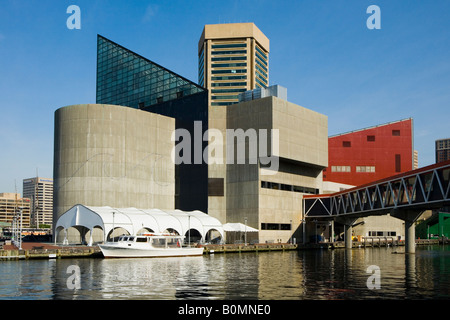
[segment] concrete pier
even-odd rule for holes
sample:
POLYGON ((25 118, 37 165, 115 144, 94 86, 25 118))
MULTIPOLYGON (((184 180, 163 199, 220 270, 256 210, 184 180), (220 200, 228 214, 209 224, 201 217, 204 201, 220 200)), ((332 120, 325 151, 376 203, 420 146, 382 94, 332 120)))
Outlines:
POLYGON ((415 237, 415 223, 424 211, 421 209, 411 210, 413 209, 396 209, 391 211, 391 215, 404 221, 405 221, 405 253, 415 253, 416 242, 415 237))

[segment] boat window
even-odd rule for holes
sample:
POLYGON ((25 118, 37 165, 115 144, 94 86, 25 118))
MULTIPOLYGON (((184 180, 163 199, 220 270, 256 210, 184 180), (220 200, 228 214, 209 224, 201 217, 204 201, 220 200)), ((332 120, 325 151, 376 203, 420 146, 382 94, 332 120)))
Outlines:
POLYGON ((133 241, 134 239, 134 237, 130 237, 129 236, 128 241, 133 241))
POLYGON ((152 246, 157 247, 165 247, 165 239, 157 238, 156 238, 152 240, 152 246))
POLYGON ((145 237, 137 237, 136 240, 136 242, 147 242, 147 238, 145 237))
POLYGON ((174 248, 179 247, 181 247, 181 240, 177 238, 169 238, 168 240, 167 238, 167 243, 168 247, 174 248))
POLYGON ((118 240, 123 241, 127 241, 128 237, 122 237, 118 240))

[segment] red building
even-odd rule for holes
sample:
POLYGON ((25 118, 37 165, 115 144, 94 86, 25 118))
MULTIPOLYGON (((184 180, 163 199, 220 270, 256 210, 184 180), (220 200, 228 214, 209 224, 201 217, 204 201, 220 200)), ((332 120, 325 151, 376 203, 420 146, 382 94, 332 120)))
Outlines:
POLYGON ((329 153, 329 161, 328 168, 323 171, 323 180, 328 181, 352 185, 362 185, 380 179, 413 169, 414 148, 413 147, 413 119, 407 119, 358 130, 329 137, 328 143, 329 153))

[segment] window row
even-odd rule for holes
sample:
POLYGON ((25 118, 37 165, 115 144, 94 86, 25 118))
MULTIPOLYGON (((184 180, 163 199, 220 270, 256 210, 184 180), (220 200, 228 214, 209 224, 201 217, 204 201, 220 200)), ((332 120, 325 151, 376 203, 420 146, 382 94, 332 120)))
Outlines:
POLYGON ((214 87, 232 86, 246 86, 246 82, 228 82, 226 83, 212 83, 211 86, 214 87))
POLYGON ((261 188, 273 189, 277 190, 288 191, 304 193, 313 194, 317 194, 319 193, 319 189, 309 187, 301 186, 290 185, 286 184, 270 182, 266 181, 261 181, 261 188))
POLYGON ((214 76, 211 78, 213 81, 220 80, 243 80, 247 79, 247 77, 246 75, 242 75, 240 76, 214 76))
POLYGON ((212 64, 211 66, 212 68, 227 67, 246 67, 247 65, 246 61, 245 63, 232 63, 224 64, 226 63, 218 64, 212 64))
POLYGON ((214 44, 212 45, 212 49, 229 48, 243 48, 247 47, 247 44, 245 43, 229 43, 227 44, 214 44))
MULTIPOLYGON (((351 166, 331 166, 331 172, 344 172, 348 173, 351 172, 351 166)), ((356 166, 356 172, 376 172, 375 170, 375 166, 356 166)))
POLYGON ((267 53, 263 52, 263 50, 257 45, 255 46, 256 52, 257 52, 262 56, 264 60, 268 61, 268 57, 267 53))
POLYGON ((331 168, 331 172, 351 172, 351 167, 349 166, 332 166, 331 168))
POLYGON ((231 54, 247 54, 247 50, 231 50, 229 51, 212 51, 211 54, 214 55, 231 54))
POLYGON ((215 89, 211 90, 211 93, 231 93, 244 92, 248 90, 244 88, 245 89, 215 89))
POLYGON ((267 65, 267 63, 266 59, 264 59, 262 55, 258 53, 260 52, 256 51, 256 56, 266 67, 267 65))
POLYGON ((238 99, 238 96, 236 95, 227 95, 223 96, 211 96, 211 99, 214 100, 233 100, 238 99))
POLYGON ((396 231, 369 231, 368 234, 368 236, 397 236, 397 235, 396 231))
POLYGON ((227 106, 235 103, 237 102, 211 102, 211 105, 214 106, 227 106))
POLYGON ((233 69, 231 70, 212 70, 211 74, 234 74, 245 73, 248 71, 245 69, 233 69))
POLYGON ((356 166, 356 172, 363 172, 374 173, 375 171, 375 166, 356 166))
POLYGON ((291 230, 291 224, 283 223, 261 223, 261 230, 291 230))
POLYGON ((233 56, 229 57, 218 57, 214 58, 214 56, 211 60, 214 62, 215 61, 234 61, 241 60, 246 61, 247 58, 244 56, 233 56))

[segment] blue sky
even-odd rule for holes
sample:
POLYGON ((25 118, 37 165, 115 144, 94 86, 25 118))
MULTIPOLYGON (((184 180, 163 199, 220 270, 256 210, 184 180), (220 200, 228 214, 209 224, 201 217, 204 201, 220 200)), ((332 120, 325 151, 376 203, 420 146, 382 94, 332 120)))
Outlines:
POLYGON ((100 34, 144 56, 193 81, 197 82, 197 45, 204 24, 244 22, 253 22, 270 38, 270 84, 278 84, 288 88, 288 100, 328 116, 329 135, 336 134, 411 117, 414 121, 415 149, 419 151, 419 167, 434 163, 434 140, 450 137, 450 0, 421 1, 407 0, 307 0, 303 1, 263 0, 219 1, 214 0, 130 1, 109 0, 63 1, 0 0, 0 139, 1 143, 0 164, 0 192, 7 192, 22 191, 22 179, 36 176, 53 177, 53 131, 54 111, 63 106, 81 103, 95 103, 96 49, 96 35, 100 34), (365 10, 373 3, 381 8, 381 30, 368 30, 365 22, 370 16, 365 10), (67 29, 66 22, 70 15, 66 12, 68 5, 79 5, 81 12, 81 29, 67 29))

